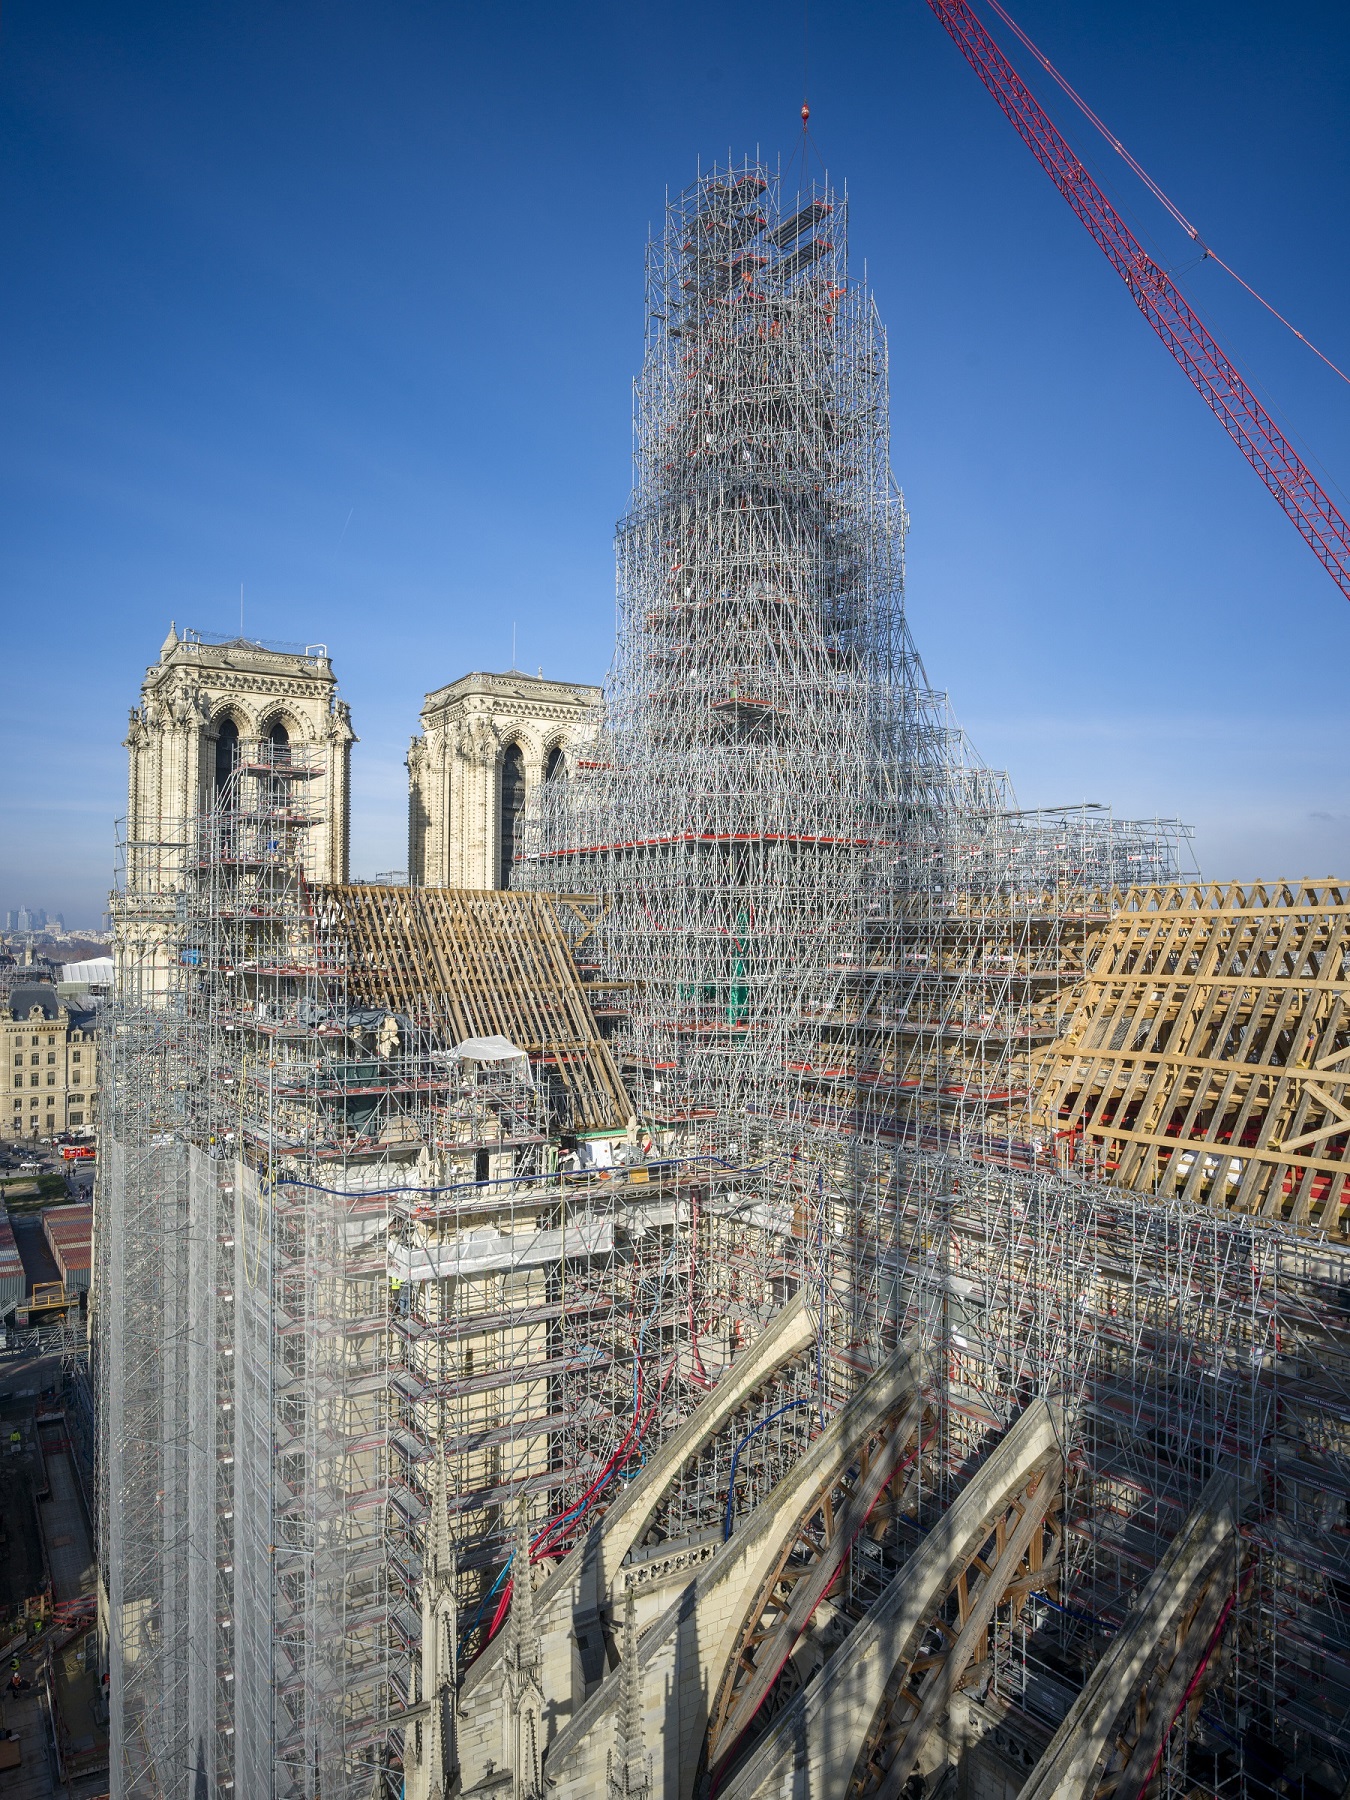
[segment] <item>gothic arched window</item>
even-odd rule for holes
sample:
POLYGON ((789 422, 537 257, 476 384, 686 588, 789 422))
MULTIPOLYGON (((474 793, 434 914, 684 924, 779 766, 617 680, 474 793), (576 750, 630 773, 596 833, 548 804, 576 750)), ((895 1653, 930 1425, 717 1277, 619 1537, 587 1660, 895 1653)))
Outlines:
POLYGON ((289 761, 290 741, 289 733, 282 721, 277 721, 270 727, 269 740, 272 744, 274 761, 289 761))
POLYGON ((239 760, 239 732, 237 724, 232 718, 226 717, 218 725, 215 749, 215 785, 218 790, 225 787, 239 760))
POLYGON ((557 776, 566 774, 564 754, 561 746, 555 745, 549 752, 546 762, 544 772, 545 780, 550 780, 557 776))
POLYGON ((525 779, 523 754, 519 745, 513 744, 504 753, 501 768, 500 783, 498 888, 510 888, 513 862, 518 848, 519 828, 525 802, 525 779))

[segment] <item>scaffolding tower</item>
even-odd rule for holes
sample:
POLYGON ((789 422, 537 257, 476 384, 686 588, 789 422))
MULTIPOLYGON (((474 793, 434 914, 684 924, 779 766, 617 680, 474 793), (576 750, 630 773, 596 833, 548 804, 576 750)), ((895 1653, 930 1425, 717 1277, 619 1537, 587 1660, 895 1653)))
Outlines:
POLYGON ((307 835, 322 807, 320 758, 308 749, 246 739, 197 818, 170 821, 154 847, 133 846, 117 905, 119 980, 110 1029, 104 1173, 100 1189, 101 1535, 108 1616, 115 1791, 129 1796, 189 1793, 197 1780, 213 1791, 325 1796, 369 1791, 361 1765, 384 1739, 388 1688, 384 1541, 387 1500, 387 1202, 340 1151, 342 1130, 319 1135, 315 1125, 349 1108, 350 1063, 359 1029, 348 1016, 342 968, 314 927, 304 866, 307 835))
MULTIPOLYGON (((755 1494, 766 1493, 809 1437, 907 1329, 919 1328, 932 1349, 939 1434, 926 1454, 921 1528, 1030 1397, 1049 1393, 1065 1404, 1072 1435, 1063 1508, 1069 1544, 1054 1588, 999 1623, 992 1692, 1016 1712, 1033 1758, 1215 1467, 1242 1474, 1250 1501, 1244 1540, 1251 1559, 1212 1700, 1168 1740, 1166 1786, 1256 1792, 1264 1745, 1297 1746, 1315 1726, 1345 1776, 1349 1650, 1336 1569, 1308 1535, 1308 1483, 1342 1457, 1341 1251, 1322 1243, 1110 1188, 1101 1169, 1065 1173, 1035 1107, 1045 1056, 1072 1016, 1088 943, 1127 890, 1176 881, 1186 830, 1174 820, 1120 821, 1098 806, 1029 813, 971 751, 913 648, 903 610, 904 507, 889 473, 886 344, 868 292, 848 276, 844 199, 825 184, 786 199, 771 170, 747 163, 708 171, 672 201, 649 255, 647 349, 635 399, 635 493, 618 537, 619 629, 600 730, 571 777, 534 796, 516 881, 597 895, 596 984, 615 1023, 614 1047, 660 1155, 702 1170, 694 1202, 673 1212, 667 1236, 690 1348, 750 1294, 813 1293, 822 1351, 800 1390, 812 1396, 758 1446, 755 1494), (1293 1394, 1292 1370, 1314 1366, 1318 1377, 1293 1394)), ((898 1516, 887 1542, 853 1556, 834 1599, 856 1619, 910 1548, 898 1516)), ((685 1529, 707 1528, 730 1473, 716 1445, 672 1504, 685 1529)))

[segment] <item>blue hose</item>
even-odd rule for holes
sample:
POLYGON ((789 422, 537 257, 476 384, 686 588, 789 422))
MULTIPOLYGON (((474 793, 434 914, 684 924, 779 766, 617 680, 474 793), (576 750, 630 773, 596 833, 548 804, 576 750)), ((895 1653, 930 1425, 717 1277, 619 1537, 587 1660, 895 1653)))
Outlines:
POLYGON ((789 1402, 775 1410, 751 1429, 736 1445, 731 1462, 724 1522, 724 1541, 729 1540, 732 1533, 732 1518, 734 1499, 734 1482, 740 1453, 747 1443, 769 1424, 791 1410, 812 1406, 815 1402, 810 1399, 798 1399, 789 1402))
MULTIPOLYGON (((349 1198, 376 1198, 407 1194, 447 1194, 483 1188, 532 1183, 537 1186, 542 1177, 533 1175, 494 1178, 433 1186, 409 1186, 372 1189, 365 1193, 348 1189, 338 1189, 304 1181, 290 1175, 280 1175, 274 1178, 274 1185, 282 1185, 349 1198)), ((744 1165, 710 1154, 685 1158, 663 1158, 644 1166, 653 1171, 687 1165, 712 1164, 742 1173, 763 1172, 786 1158, 780 1155, 758 1165, 744 1165)))

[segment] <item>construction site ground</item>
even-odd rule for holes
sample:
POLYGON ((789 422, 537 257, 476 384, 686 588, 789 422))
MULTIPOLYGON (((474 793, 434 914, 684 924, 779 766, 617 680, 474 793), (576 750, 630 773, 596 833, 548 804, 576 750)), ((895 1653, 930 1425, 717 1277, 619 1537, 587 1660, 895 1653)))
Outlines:
POLYGON ((19 1365, 0 1376, 0 1618, 8 1618, 0 1680, 0 1727, 16 1732, 18 1740, 0 1740, 0 1789, 8 1800, 41 1800, 59 1795, 85 1800, 107 1792, 107 1735, 94 1656, 92 1632, 82 1620, 56 1625, 49 1614, 37 1632, 14 1614, 46 1591, 59 1609, 94 1592, 93 1535, 63 1416, 54 1404, 59 1365, 48 1359, 19 1365), (16 1695, 8 1686, 16 1661, 24 1685, 16 1695), (11 1434, 18 1430, 19 1443, 11 1448, 11 1434))

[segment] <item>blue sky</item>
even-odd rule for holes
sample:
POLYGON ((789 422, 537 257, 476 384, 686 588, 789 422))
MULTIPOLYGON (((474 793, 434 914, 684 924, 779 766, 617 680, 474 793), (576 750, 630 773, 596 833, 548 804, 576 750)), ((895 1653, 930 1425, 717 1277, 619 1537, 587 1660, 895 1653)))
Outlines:
MULTIPOLYGON (((250 635, 329 644, 361 738, 354 774, 353 872, 403 866, 406 746, 424 691, 475 667, 519 666, 577 680, 603 675, 613 631, 612 533, 629 486, 630 384, 641 356, 643 243, 666 192, 725 149, 792 152, 802 88, 801 6, 497 6, 285 0, 196 5, 9 0, 0 29, 0 591, 8 678, 0 721, 0 906, 29 902, 92 923, 111 877, 126 714, 170 620, 212 631, 237 626, 241 581, 250 635)), ((894 465, 911 509, 909 611, 925 659, 986 759, 1011 770, 1023 805, 1085 798, 1192 820, 1199 866, 1215 878, 1350 873, 1350 805, 1345 776, 1350 609, 1219 429, 923 3, 813 3, 810 88, 815 141, 852 198, 852 253, 867 268, 891 336, 894 465)), ((1344 366, 1350 367, 1350 17, 1344 8, 1217 0, 1015 0, 1017 17, 1230 262, 1344 366)), ((1034 84, 1243 367, 1332 479, 1350 488, 1350 392, 1194 250, 1042 82, 1034 84)))

